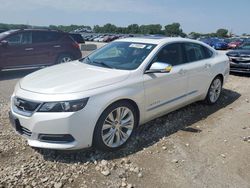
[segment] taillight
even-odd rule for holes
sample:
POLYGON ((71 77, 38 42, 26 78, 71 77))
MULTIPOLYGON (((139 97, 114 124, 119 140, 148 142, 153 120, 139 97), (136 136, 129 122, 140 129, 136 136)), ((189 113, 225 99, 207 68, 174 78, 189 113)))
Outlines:
POLYGON ((78 43, 77 42, 73 42, 72 45, 75 49, 76 48, 80 49, 80 47, 78 43))

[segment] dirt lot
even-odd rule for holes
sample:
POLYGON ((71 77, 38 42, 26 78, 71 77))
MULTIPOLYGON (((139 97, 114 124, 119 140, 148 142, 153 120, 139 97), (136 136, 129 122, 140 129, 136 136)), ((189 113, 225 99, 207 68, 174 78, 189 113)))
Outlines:
POLYGON ((126 148, 114 153, 104 153, 93 149, 74 152, 64 152, 30 148, 24 139, 14 133, 10 125, 7 114, 9 106, 8 99, 16 81, 31 71, 16 71, 12 72, 2 72, 0 76, 0 187, 126 187, 164 188, 169 187, 219 187, 250 188, 250 182, 250 78, 245 76, 230 76, 218 104, 211 107, 198 102, 150 122, 140 127, 135 135, 126 148))

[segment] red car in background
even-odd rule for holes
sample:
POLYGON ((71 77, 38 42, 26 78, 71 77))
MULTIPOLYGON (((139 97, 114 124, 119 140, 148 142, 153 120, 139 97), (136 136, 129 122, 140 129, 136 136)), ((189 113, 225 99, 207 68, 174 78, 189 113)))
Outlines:
POLYGON ((238 39, 239 40, 235 40, 229 43, 228 42, 228 47, 229 49, 233 49, 238 47, 244 42, 242 40, 238 39))
POLYGON ((60 63, 63 63, 81 58, 82 56, 78 43, 67 33, 61 31, 46 29, 21 29, 17 30, 11 30, 1 33, 0 34, 0 70, 3 69, 24 68, 29 67, 39 67, 52 65, 60 63))

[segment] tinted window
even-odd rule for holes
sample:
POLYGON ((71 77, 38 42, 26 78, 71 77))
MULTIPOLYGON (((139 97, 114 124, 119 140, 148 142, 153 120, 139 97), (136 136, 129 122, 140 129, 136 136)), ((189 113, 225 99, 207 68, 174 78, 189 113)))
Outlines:
POLYGON ((15 45, 30 44, 32 43, 32 39, 31 32, 23 32, 25 33, 20 33, 11 35, 11 36, 6 38, 5 40, 8 41, 9 45, 15 45))
POLYGON ((174 66, 175 65, 183 64, 184 62, 184 58, 183 54, 182 45, 181 43, 173 43, 175 44, 170 44, 166 46, 162 49, 160 51, 157 55, 155 59, 154 58, 154 62, 164 62, 170 64, 174 66))
POLYGON ((213 56, 213 52, 211 50, 204 46, 202 46, 206 56, 206 58, 209 58, 213 56))
POLYGON ((186 54, 187 62, 199 61, 200 60, 208 58, 209 54, 206 53, 204 46, 198 44, 192 43, 185 43, 185 50, 186 54))
POLYGON ((75 41, 78 43, 84 43, 85 42, 83 38, 80 34, 70 34, 70 35, 73 39, 75 41))
POLYGON ((41 31, 34 31, 33 34, 33 43, 43 43, 56 41, 60 39, 61 35, 61 34, 57 32, 41 31))

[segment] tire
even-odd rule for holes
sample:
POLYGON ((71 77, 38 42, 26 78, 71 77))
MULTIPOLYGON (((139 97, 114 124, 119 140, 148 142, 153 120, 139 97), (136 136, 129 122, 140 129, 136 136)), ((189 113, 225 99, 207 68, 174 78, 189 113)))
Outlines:
POLYGON ((111 105, 107 108, 104 111, 99 118, 95 128, 93 140, 93 146, 97 149, 104 151, 114 151, 119 149, 125 145, 129 140, 133 134, 134 131, 138 123, 138 116, 135 107, 128 102, 124 101, 120 101, 122 102, 117 102, 111 105), (121 118, 117 118, 117 112, 120 112, 121 118), (122 121, 126 121, 124 122, 122 124, 122 121))
POLYGON ((63 54, 61 55, 57 58, 57 62, 56 63, 58 64, 65 63, 69 62, 73 60, 73 57, 71 55, 67 54, 63 54))
POLYGON ((210 85, 205 101, 207 104, 211 105, 216 103, 220 97, 222 89, 222 79, 218 76, 216 77, 215 77, 210 85))

